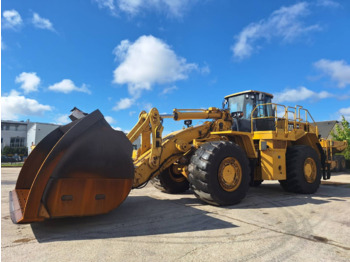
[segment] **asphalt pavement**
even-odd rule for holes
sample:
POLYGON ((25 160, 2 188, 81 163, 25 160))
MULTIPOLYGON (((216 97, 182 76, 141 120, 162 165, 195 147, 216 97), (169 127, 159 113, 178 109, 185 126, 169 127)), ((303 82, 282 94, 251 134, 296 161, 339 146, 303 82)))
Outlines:
POLYGON ((350 261, 350 173, 335 173, 330 181, 324 181, 315 195, 301 195, 284 192, 277 182, 264 182, 259 188, 250 188, 248 195, 240 204, 228 207, 215 207, 199 201, 190 191, 179 195, 172 195, 163 193, 149 185, 142 189, 134 190, 120 207, 108 214, 91 217, 55 219, 39 223, 16 225, 11 222, 8 204, 9 191, 13 190, 20 168, 1 168, 1 174, 1 255, 2 261, 155 261, 318 261, 350 261))

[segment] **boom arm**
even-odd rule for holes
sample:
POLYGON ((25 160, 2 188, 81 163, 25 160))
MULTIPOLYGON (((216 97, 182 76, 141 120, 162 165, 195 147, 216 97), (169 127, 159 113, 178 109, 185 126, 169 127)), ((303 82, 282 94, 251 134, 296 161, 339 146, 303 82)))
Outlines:
POLYGON ((209 136, 209 132, 219 128, 229 127, 229 124, 224 125, 225 121, 229 119, 229 113, 215 108, 210 108, 206 110, 200 109, 174 109, 173 115, 167 115, 161 116, 155 107, 147 114, 144 110, 140 113, 138 122, 127 136, 132 143, 141 135, 141 146, 138 152, 137 158, 134 162, 135 171, 133 188, 141 186, 152 178, 157 175, 191 151, 193 140, 205 138, 209 136), (193 119, 216 119, 217 121, 210 122, 206 121, 201 125, 174 132, 168 135, 162 139, 162 134, 163 128, 162 123, 163 118, 173 118, 174 120, 193 119))

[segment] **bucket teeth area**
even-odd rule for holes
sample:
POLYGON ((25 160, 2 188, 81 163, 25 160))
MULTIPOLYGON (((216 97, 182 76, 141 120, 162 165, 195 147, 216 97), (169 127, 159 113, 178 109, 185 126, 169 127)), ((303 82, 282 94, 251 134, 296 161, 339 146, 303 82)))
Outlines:
POLYGON ((11 220, 15 223, 19 223, 22 219, 27 200, 28 199, 29 191, 28 189, 24 189, 20 190, 16 190, 10 191, 10 210, 11 220))

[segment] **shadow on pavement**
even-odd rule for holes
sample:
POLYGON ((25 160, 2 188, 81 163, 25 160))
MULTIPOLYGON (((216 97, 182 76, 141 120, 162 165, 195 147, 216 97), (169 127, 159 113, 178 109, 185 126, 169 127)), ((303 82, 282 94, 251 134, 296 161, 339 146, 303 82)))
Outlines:
POLYGON ((192 232, 218 229, 233 228, 238 226, 231 223, 209 216, 207 212, 183 204, 187 204, 192 203, 193 198, 189 198, 181 199, 179 204, 178 200, 160 200, 145 196, 129 196, 125 202, 118 208, 108 214, 90 217, 53 219, 38 223, 31 224, 32 229, 35 236, 39 243, 62 241, 92 239, 121 238, 135 236, 146 236, 175 233, 192 232))
POLYGON ((250 188, 246 198, 239 204, 234 206, 230 206, 226 208, 233 209, 237 208, 252 209, 256 208, 259 209, 280 207, 297 206, 311 204, 317 205, 324 204, 328 203, 332 201, 347 201, 341 198, 346 197, 350 197, 350 190, 345 187, 340 187, 320 185, 320 187, 315 194, 301 194, 285 192, 280 186, 279 184, 263 184, 256 188, 250 188))
MULTIPOLYGON (((198 206, 209 205, 193 197, 190 191, 189 191, 172 200, 168 199, 158 199, 146 196, 129 196, 121 206, 108 214, 90 217, 53 219, 38 223, 31 224, 32 230, 38 242, 43 243, 47 242, 92 239, 119 238, 137 236, 144 236, 201 231, 217 229, 233 228, 238 226, 214 217, 208 212, 195 207, 198 206)), ((212 207, 214 212, 217 209, 260 209, 282 207, 297 206, 310 204, 317 205, 324 204, 334 201, 345 201, 342 197, 350 197, 350 190, 344 187, 321 185, 317 193, 312 195, 307 195, 290 193, 283 191, 279 184, 264 183, 256 188, 250 188, 246 198, 239 204, 231 206, 219 207, 212 207)), ((168 198, 165 193, 164 198, 168 198)))

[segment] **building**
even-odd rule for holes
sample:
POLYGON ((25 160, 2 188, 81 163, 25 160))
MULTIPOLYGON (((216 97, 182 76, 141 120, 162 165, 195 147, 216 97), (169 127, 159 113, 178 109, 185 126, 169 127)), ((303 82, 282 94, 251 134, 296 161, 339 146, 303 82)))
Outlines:
POLYGON ((52 131, 60 125, 45 123, 41 123, 26 121, 27 122, 21 121, 1 120, 1 151, 6 145, 13 148, 24 147, 28 147, 28 155, 31 151, 31 146, 36 145, 47 135, 52 131))
POLYGON ((336 125, 340 125, 339 121, 334 120, 332 121, 324 121, 316 122, 316 123, 318 127, 319 134, 320 134, 322 138, 327 139, 333 139, 332 135, 331 134, 332 130, 335 134, 336 132, 336 128, 335 130, 336 125))
POLYGON ((27 142, 27 128, 28 122, 22 122, 24 121, 19 122, 15 121, 2 121, 1 124, 1 151, 5 146, 14 147, 25 147, 27 142))

